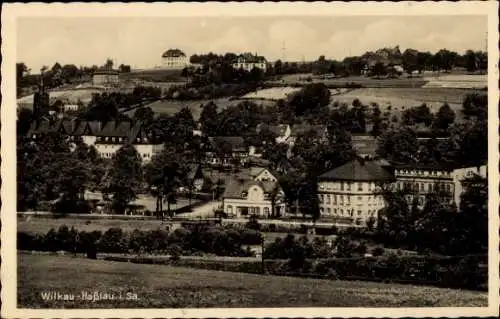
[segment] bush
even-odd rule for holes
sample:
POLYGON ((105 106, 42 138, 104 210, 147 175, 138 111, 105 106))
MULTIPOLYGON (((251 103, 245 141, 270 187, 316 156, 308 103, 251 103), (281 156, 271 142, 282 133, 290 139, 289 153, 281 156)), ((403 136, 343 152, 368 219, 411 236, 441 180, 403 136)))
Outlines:
POLYGON ((373 249, 372 254, 374 256, 382 256, 384 253, 384 249, 381 247, 377 247, 373 249))
POLYGON ((123 253, 127 251, 129 246, 128 241, 123 232, 121 228, 109 228, 103 235, 99 243, 99 251, 111 253, 123 253))

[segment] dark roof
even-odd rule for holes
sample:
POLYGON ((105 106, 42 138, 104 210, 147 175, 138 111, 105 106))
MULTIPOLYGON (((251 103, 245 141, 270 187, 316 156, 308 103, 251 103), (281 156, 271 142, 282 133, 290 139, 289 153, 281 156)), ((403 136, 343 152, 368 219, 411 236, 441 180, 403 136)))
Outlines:
POLYGON ((166 51, 162 54, 162 57, 184 57, 186 56, 184 52, 179 49, 170 49, 166 51))
POLYGON ((123 122, 115 121, 110 121, 105 123, 100 131, 96 133, 96 136, 109 137, 128 137, 132 127, 131 123, 127 121, 121 121, 123 122))
POLYGON ((276 178, 278 179, 279 178, 279 174, 271 169, 266 167, 258 166, 252 166, 248 168, 244 168, 240 169, 237 173, 235 173, 236 178, 243 179, 254 179, 265 170, 266 170, 276 178))
POLYGON ((72 133, 72 135, 77 136, 85 136, 83 135, 92 136, 97 135, 101 128, 101 123, 97 121, 80 121, 77 126, 77 127, 72 133))
POLYGON ((253 186, 258 186, 262 188, 265 193, 271 194, 279 189, 279 184, 275 182, 263 182, 252 180, 244 179, 232 178, 228 183, 225 188, 224 195, 223 193, 223 198, 244 199, 243 193, 247 192, 253 186))
POLYGON ((365 161, 356 159, 319 176, 319 180, 326 180, 361 181, 389 181, 394 179, 394 177, 377 163, 373 161, 365 161))
POLYGON ((28 131, 28 135, 39 134, 44 134, 55 133, 59 132, 61 128, 64 128, 62 120, 53 121, 47 120, 42 120, 40 121, 34 121, 28 131))
POLYGON ((240 54, 235 62, 240 62, 238 61, 242 60, 246 63, 265 63, 267 62, 265 58, 266 57, 250 54, 252 53, 243 53, 245 54, 240 54))

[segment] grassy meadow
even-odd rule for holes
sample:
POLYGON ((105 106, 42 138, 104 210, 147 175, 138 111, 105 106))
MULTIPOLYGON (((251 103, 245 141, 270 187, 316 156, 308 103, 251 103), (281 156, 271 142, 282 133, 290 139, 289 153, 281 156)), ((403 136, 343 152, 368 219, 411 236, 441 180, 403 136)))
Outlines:
POLYGON ((85 259, 63 256, 47 256, 18 254, 18 285, 17 289, 18 307, 23 308, 171 308, 198 307, 378 307, 487 306, 487 293, 446 289, 420 286, 349 281, 340 281, 257 275, 204 270, 156 265, 146 265, 85 259), (95 302, 77 299, 81 291, 120 294, 125 297, 128 292, 136 295, 138 300, 103 300, 95 302), (75 301, 44 301, 41 297, 41 292, 53 291, 76 295, 75 301))

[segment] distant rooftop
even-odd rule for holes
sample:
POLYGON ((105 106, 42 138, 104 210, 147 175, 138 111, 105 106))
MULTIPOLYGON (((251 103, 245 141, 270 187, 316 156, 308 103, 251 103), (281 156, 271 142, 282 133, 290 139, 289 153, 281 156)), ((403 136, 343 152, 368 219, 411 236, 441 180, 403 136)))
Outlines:
POLYGON ((162 54, 162 58, 171 57, 184 57, 186 56, 184 52, 179 49, 175 48, 177 49, 170 49, 166 51, 162 54))
POLYGON ((375 161, 367 161, 356 159, 319 176, 319 180, 342 181, 390 181, 394 179, 392 175, 383 168, 375 161))

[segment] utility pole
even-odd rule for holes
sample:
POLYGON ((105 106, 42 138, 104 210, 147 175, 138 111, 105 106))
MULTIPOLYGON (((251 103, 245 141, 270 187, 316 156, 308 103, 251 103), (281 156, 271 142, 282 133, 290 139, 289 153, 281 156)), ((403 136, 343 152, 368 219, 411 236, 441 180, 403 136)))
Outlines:
POLYGON ((285 62, 286 56, 286 45, 285 41, 283 41, 282 46, 282 62, 285 62))
POLYGON ((265 241, 265 237, 261 232, 261 264, 262 274, 265 274, 265 266, 264 257, 265 241))

